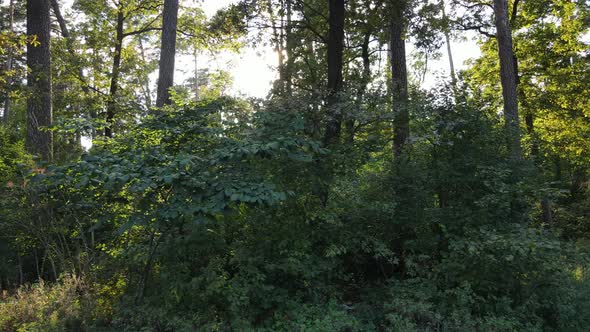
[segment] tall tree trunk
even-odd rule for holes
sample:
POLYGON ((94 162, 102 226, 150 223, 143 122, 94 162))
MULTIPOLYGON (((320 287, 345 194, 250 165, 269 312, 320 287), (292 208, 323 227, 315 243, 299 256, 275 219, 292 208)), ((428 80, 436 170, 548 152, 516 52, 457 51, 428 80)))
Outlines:
POLYGON ((508 19, 507 0, 494 0, 495 21, 497 32, 498 51, 500 63, 500 71, 504 109, 504 116, 508 142, 508 148, 513 159, 518 160, 522 159, 521 141, 520 134, 517 95, 517 73, 515 72, 513 47, 512 42, 511 30, 508 19))
POLYGON ((50 7, 49 0, 27 0, 27 36, 36 36, 37 44, 27 43, 27 64, 29 71, 27 78, 27 85, 29 89, 29 96, 27 100, 27 132, 26 143, 28 150, 32 153, 40 155, 45 161, 51 161, 53 157, 53 134, 48 128, 52 123, 51 65, 50 44, 50 7))
MULTIPOLYGON (((7 90, 4 102, 3 117, 4 123, 8 123, 10 111, 10 94, 7 90)), ((14 33, 14 18, 15 2, 14 0, 10 0, 9 7, 9 29, 10 33, 14 33)), ((13 62, 13 56, 11 51, 7 56, 7 60, 5 66, 5 72, 9 72, 12 70, 13 62)), ((8 76, 7 85, 9 88, 12 82, 12 78, 8 76)))
POLYGON ((179 4, 178 0, 164 0, 163 19, 163 23, 161 41, 161 50, 159 66, 159 73, 156 106, 161 107, 166 104, 171 104, 169 89, 173 86, 174 76, 176 45, 176 36, 178 16, 178 10, 179 4))
POLYGON ((371 34, 372 34, 371 30, 366 30, 364 37, 361 51, 361 55, 363 63, 363 71, 361 80, 361 84, 358 91, 357 96, 359 97, 363 97, 367 89, 367 87, 371 79, 370 58, 370 52, 369 50, 371 34))
POLYGON ((114 55, 111 73, 109 100, 107 105, 106 124, 104 132, 104 137, 112 137, 113 133, 112 128, 114 122, 114 118, 116 110, 116 100, 118 89, 118 83, 120 72, 121 56, 124 34, 123 35, 124 21, 125 19, 122 7, 119 3, 118 7, 115 46, 114 55))
POLYGON ((457 87, 457 80, 455 70, 454 63, 451 46, 449 33, 445 31, 445 39, 447 51, 447 53, 449 61, 449 66, 451 79, 451 83, 454 89, 455 88, 457 87))
POLYGON ((292 80, 294 64, 295 59, 294 54, 295 42, 293 33, 292 12, 292 0, 286 0, 286 28, 285 32, 286 36, 286 49, 287 61, 284 69, 285 73, 284 75, 286 92, 287 96, 292 96, 292 80))
POLYGON ((281 25, 279 28, 277 25, 277 18, 276 18, 272 1, 269 1, 267 7, 269 15, 270 23, 272 27, 273 40, 275 45, 274 49, 278 56, 278 65, 279 79, 275 86, 277 95, 283 96, 285 92, 285 66, 283 40, 283 20, 281 16, 281 25))
POLYGON ((401 1, 397 1, 392 7, 392 12, 390 24, 390 53, 392 82, 391 87, 392 91, 394 119, 394 156, 400 156, 407 141, 409 136, 408 82, 406 60, 406 54, 404 34, 405 26, 404 12, 405 4, 401 1))
POLYGON ((441 2, 442 6, 442 10, 443 20, 445 23, 444 34, 447 52, 448 57, 452 88, 456 90, 457 86, 457 82, 454 63, 453 58, 451 46, 451 41, 448 22, 448 18, 446 14, 444 1, 441 2))
POLYGON ((329 30, 327 55, 328 65, 328 79, 327 86, 328 90, 327 103, 327 110, 328 120, 323 141, 324 145, 329 145, 335 143, 340 136, 342 117, 342 112, 339 106, 339 95, 343 86, 343 59, 344 37, 345 5, 345 0, 329 0, 329 30))

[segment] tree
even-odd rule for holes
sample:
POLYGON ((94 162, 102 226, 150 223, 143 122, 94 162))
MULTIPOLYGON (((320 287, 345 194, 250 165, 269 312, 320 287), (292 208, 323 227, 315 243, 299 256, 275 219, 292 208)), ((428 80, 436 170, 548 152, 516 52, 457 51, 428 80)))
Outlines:
POLYGON ((508 18, 508 6, 506 0, 494 0, 495 23, 497 31, 498 52, 500 63, 500 72, 504 109, 504 116, 508 142, 508 148, 513 159, 522 159, 520 131, 517 95, 517 75, 514 63, 514 54, 513 50, 511 30, 508 18))
POLYGON ((116 29, 114 53, 111 73, 109 93, 109 98, 107 106, 106 121, 106 125, 104 131, 104 137, 112 137, 113 133, 113 125, 116 109, 116 103, 115 99, 119 88, 119 81, 121 61, 121 55, 123 47, 124 31, 123 32, 125 17, 124 13, 120 0, 117 6, 116 29))
POLYGON ((446 14, 445 6, 445 2, 441 0, 441 7, 443 23, 443 33, 445 40, 446 48, 449 64, 449 68, 452 86, 456 94, 457 84, 457 80, 455 71, 455 67, 453 59, 450 34, 449 19, 446 14))
POLYGON ((127 37, 141 34, 156 30, 160 30, 160 28, 154 26, 157 16, 152 18, 150 13, 161 5, 159 2, 155 2, 148 1, 137 3, 126 3, 123 1, 117 1, 115 11, 116 19, 115 39, 113 57, 111 68, 110 81, 106 115, 106 125, 104 131, 104 137, 113 137, 113 126, 118 107, 117 102, 119 95, 121 72, 122 55, 124 46, 124 39, 127 37), (125 31, 125 26, 128 21, 132 21, 133 13, 147 21, 140 27, 130 31, 125 31))
POLYGON ((345 13, 345 0, 329 0, 329 22, 328 45, 327 55, 328 69, 327 94, 328 92, 327 103, 327 110, 328 120, 323 141, 326 146, 334 143, 338 140, 341 131, 342 111, 339 107, 339 100, 343 85, 343 72, 344 29, 345 13))
POLYGON ((176 34, 178 18, 178 0, 165 0, 164 2, 161 44, 161 50, 159 66, 159 76, 158 81, 156 106, 161 107, 165 104, 171 104, 169 89, 173 86, 175 57, 176 49, 176 34))
POLYGON ((49 0, 27 0, 27 33, 33 40, 27 47, 27 64, 29 71, 27 78, 27 85, 30 90, 27 102, 27 147, 30 152, 38 155, 45 160, 52 160, 53 154, 53 136, 49 128, 52 123, 52 110, 50 36, 50 5, 49 0))
POLYGON ((406 61, 405 34, 405 18, 404 13, 406 6, 405 0, 390 0, 391 9, 390 30, 390 55, 392 80, 391 85, 394 111, 394 156, 400 156, 409 136, 409 118, 408 97, 408 81, 406 61))

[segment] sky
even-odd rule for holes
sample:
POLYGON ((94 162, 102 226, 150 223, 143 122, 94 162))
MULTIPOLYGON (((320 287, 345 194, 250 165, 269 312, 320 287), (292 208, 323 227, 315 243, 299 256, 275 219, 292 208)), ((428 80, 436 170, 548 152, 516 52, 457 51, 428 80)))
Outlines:
MULTIPOLYGON (((276 68, 278 64, 278 57, 271 47, 259 48, 246 47, 237 54, 232 52, 224 52, 215 58, 210 57, 205 54, 200 56, 204 59, 199 59, 198 63, 202 63, 212 69, 222 69, 230 71, 233 75, 234 81, 230 93, 239 94, 263 98, 267 95, 273 82, 277 77, 276 68)), ((200 4, 203 10, 208 17, 213 16, 220 9, 238 1, 236 0, 206 0, 200 4)), ((179 59, 179 66, 175 68, 181 68, 185 59, 179 59)), ((192 56, 189 61, 193 62, 192 56)), ((194 70, 194 63, 191 68, 194 70)))

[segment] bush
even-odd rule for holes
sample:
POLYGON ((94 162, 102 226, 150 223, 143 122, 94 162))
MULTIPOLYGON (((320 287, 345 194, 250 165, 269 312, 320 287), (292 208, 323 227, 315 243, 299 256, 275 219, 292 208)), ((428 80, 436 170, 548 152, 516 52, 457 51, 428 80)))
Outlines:
POLYGON ((23 141, 14 138, 4 126, 0 126, 0 186, 5 187, 10 180, 13 184, 19 180, 16 177, 20 165, 24 166, 24 169, 28 169, 32 168, 33 164, 31 156, 26 153, 23 141))
POLYGON ((86 286, 81 278, 65 274, 58 283, 47 284, 43 281, 30 285, 20 287, 13 295, 0 300, 0 331, 62 331, 66 330, 79 331, 83 329, 89 314, 90 297, 86 286))

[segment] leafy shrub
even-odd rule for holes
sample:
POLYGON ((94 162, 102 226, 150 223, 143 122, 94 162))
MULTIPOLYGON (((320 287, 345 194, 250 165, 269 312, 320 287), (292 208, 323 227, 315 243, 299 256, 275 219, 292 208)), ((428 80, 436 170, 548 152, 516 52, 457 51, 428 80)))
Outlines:
POLYGON ((83 281, 79 277, 66 275, 58 282, 49 285, 42 281, 32 285, 20 287, 14 295, 0 300, 0 331, 62 331, 66 330, 75 331, 80 331, 86 322, 91 309, 87 307, 91 302, 83 281))
POLYGON ((23 141, 13 136, 5 126, 0 126, 0 187, 6 187, 9 182, 11 182, 10 186, 15 185, 19 185, 23 178, 23 174, 19 174, 19 168, 28 169, 32 168, 33 165, 31 156, 26 153, 25 150, 23 141), (16 175, 22 175, 19 177, 16 175))

